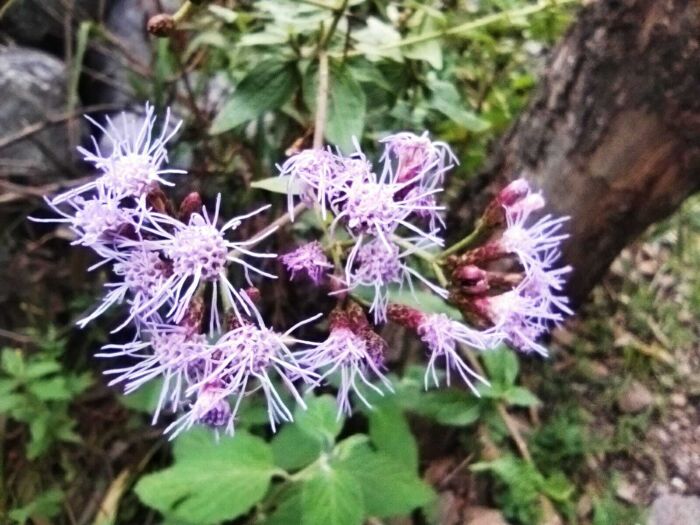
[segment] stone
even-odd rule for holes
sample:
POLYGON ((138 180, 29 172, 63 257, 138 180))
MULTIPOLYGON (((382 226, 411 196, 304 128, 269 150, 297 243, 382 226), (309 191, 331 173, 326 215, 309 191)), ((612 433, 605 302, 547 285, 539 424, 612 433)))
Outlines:
MULTIPOLYGON (((0 120, 3 124, 2 137, 10 137, 22 131, 29 125, 45 122, 49 115, 54 116, 65 113, 67 77, 65 65, 52 56, 40 51, 18 47, 0 47, 0 120)), ((23 139, 10 143, 5 147, 0 147, 0 169, 4 174, 16 177, 32 177, 35 181, 57 173, 64 173, 72 165, 70 147, 64 123, 49 126, 23 139)), ((82 126, 82 120, 78 119, 78 126, 82 126)))
POLYGON ((641 412, 650 406, 654 401, 651 392, 641 383, 637 381, 632 381, 629 385, 621 391, 617 398, 617 404, 619 409, 624 413, 637 413, 641 412))
MULTIPOLYGON (((147 28, 148 20, 153 16, 162 13, 173 13, 182 2, 178 0, 123 0, 114 3, 105 20, 105 25, 110 33, 120 40, 132 66, 135 64, 146 69, 150 68, 153 56, 153 43, 156 39, 149 34, 147 28)), ((114 55, 103 55, 98 66, 104 74, 112 79, 111 85, 104 86, 101 101, 108 103, 128 103, 133 101, 128 91, 134 76, 129 66, 118 56, 122 53, 115 51, 114 55)))
MULTIPOLYGON (((65 34, 64 21, 68 13, 65 6, 65 0, 15 0, 0 20, 0 31, 4 32, 21 44, 35 46, 42 44, 48 39, 63 40, 65 34)), ((70 14, 72 25, 76 28, 83 20, 100 20, 109 5, 114 2, 109 1, 87 0, 74 0, 74 9, 70 14)))
POLYGON ((648 525, 683 525, 700 524, 700 497, 694 496, 669 495, 659 496, 652 504, 649 518, 648 525))

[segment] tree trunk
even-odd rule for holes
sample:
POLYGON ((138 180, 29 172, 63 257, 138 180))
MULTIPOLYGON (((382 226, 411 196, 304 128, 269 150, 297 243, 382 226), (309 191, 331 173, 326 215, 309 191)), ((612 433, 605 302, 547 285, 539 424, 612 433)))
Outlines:
MULTIPOLYGON (((543 79, 529 106, 498 146, 488 168, 465 189, 457 202, 485 203, 507 181, 522 175, 543 192, 551 212, 571 216, 568 228, 571 235, 563 250, 564 260, 575 268, 567 289, 574 304, 579 304, 599 280, 620 250, 652 223, 672 213, 688 195, 700 189, 700 3, 693 0, 601 0, 584 7, 576 21, 552 53, 543 79)), ((484 206, 458 210, 449 218, 454 232, 475 220, 470 214, 484 206)))

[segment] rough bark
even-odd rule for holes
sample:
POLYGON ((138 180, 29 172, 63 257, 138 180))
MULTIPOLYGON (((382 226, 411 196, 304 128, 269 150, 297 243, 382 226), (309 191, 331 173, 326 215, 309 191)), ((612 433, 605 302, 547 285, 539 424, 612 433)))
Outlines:
MULTIPOLYGON (((575 305, 579 303, 602 276, 619 251, 650 224, 672 213, 688 195, 700 189, 700 2, 673 0, 601 0, 584 7, 572 27, 550 56, 545 75, 528 108, 497 147, 489 167, 466 188, 458 201, 483 203, 508 180, 523 175, 544 192, 552 212, 572 216, 568 228, 572 236, 563 248, 564 259, 574 267, 568 291, 575 305)), ((452 231, 472 222, 475 208, 457 210, 451 217, 452 231)))

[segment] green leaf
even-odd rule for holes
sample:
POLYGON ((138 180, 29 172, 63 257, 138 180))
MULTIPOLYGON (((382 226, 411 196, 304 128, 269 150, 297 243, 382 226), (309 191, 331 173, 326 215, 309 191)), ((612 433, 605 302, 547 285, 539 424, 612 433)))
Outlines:
POLYGON ((418 477, 415 470, 406 466, 405 462, 398 461, 394 458, 382 452, 374 452, 366 445, 361 445, 353 448, 346 458, 342 461, 339 467, 351 473, 358 481, 361 487, 367 515, 381 517, 385 517, 409 513, 414 509, 423 505, 430 501, 433 496, 432 489, 418 477))
POLYGON ((418 451, 416 442, 403 413, 397 404, 390 398, 377 404, 374 409, 368 412, 370 438, 377 449, 405 465, 411 471, 418 472, 418 451))
POLYGON ((42 360, 38 361, 29 362, 26 367, 25 376, 30 379, 34 379, 60 371, 62 367, 57 361, 49 360, 42 360))
POLYGON ((265 112, 280 107, 290 98, 295 88, 295 69, 291 63, 285 63, 275 60, 268 60, 260 63, 239 83, 230 99, 223 107, 212 123, 210 134, 218 134, 230 130, 261 115, 265 112))
POLYGON ((251 187, 271 192, 285 194, 298 195, 302 193, 302 187, 298 180, 293 184, 290 184, 291 176, 287 175, 272 177, 252 182, 251 187))
POLYGON ((504 391, 509 389, 514 384, 518 374, 519 368, 518 358, 513 352, 503 345, 495 349, 481 353, 488 373, 488 378, 495 387, 501 387, 504 391))
POLYGON ((177 440, 174 447, 175 463, 167 469, 141 477, 135 488, 136 493, 143 503, 158 510, 166 515, 186 522, 208 524, 232 519, 245 513, 256 503, 262 499, 267 491, 274 469, 270 447, 261 439, 242 432, 237 433, 235 437, 216 442, 210 432, 203 431, 190 431, 177 440))
POLYGON ((264 518, 263 525, 283 525, 296 524, 301 522, 302 511, 301 492, 301 485, 297 483, 295 484, 284 484, 280 486, 277 493, 272 492, 271 497, 273 497, 277 503, 276 507, 272 513, 264 518))
POLYGON ((227 23, 231 23, 235 22, 238 17, 237 11, 213 4, 207 6, 208 11, 218 18, 227 23))
MULTIPOLYGON (((416 60, 421 60, 429 63, 433 69, 441 70, 443 66, 442 43, 436 39, 432 39, 419 43, 404 47, 403 52, 403 56, 416 60)), ((425 16, 423 21, 417 31, 410 32, 408 37, 420 36, 424 34, 433 32, 439 28, 436 19, 433 17, 425 16)))
POLYGON ((305 481, 302 488, 301 500, 302 514, 301 525, 360 525, 363 521, 364 514, 363 491, 357 479, 348 472, 333 468, 327 464, 321 466, 313 477, 305 481))
POLYGON ((271 442, 275 465, 283 469, 290 471, 296 470, 310 464, 319 456, 323 448, 321 442, 313 439, 309 439, 309 436, 305 433, 295 424, 289 424, 282 427, 271 442))
POLYGON ((431 84, 432 96, 429 102, 429 107, 439 112, 460 126, 469 131, 477 133, 485 131, 490 128, 490 123, 478 117, 474 112, 470 111, 465 108, 466 103, 460 95, 454 85, 445 81, 436 81, 431 84))
POLYGON ((517 386, 515 386, 506 390, 504 397, 507 403, 514 405, 528 407, 540 404, 540 400, 531 392, 525 388, 517 386))
POLYGON ((51 378, 33 382, 28 386, 28 390, 42 401, 66 401, 71 399, 74 396, 66 383, 66 378, 61 376, 57 376, 51 378))
POLYGON ((1 364, 4 371, 9 375, 17 377, 23 376, 24 370, 24 360, 21 351, 8 348, 3 350, 1 358, 1 364))
POLYGON ((345 67, 332 67, 330 72, 328 110, 328 117, 326 125, 326 137, 329 142, 338 146, 342 150, 347 153, 353 150, 353 137, 360 139, 364 128, 366 109, 366 98, 361 86, 353 76, 349 68, 345 67))
POLYGON ((400 49, 397 45, 401 40, 401 36, 399 32, 390 25, 375 17, 369 17, 365 28, 354 31, 351 36, 356 42, 356 49, 370 60, 376 60, 383 57, 389 58, 398 62, 402 62, 402 55, 400 49))
POLYGON ((163 380, 159 378, 151 381, 142 386, 134 392, 128 395, 120 395, 119 399, 123 405, 132 410, 148 414, 153 414, 157 406, 163 384, 163 380))
MULTIPOLYGON (((401 289, 397 286, 388 286, 388 295, 390 302, 413 307, 427 313, 443 313, 456 320, 463 320, 460 312, 448 304, 440 297, 433 293, 425 290, 416 289, 412 292, 405 288, 401 289)), ((374 294, 374 289, 366 286, 359 286, 352 293, 365 301, 372 301, 374 294)))
POLYGON ((310 396, 306 398, 307 410, 299 409, 295 412, 295 425, 305 434, 309 437, 325 445, 333 444, 336 437, 342 428, 344 420, 342 417, 338 417, 338 407, 334 398, 327 394, 316 397, 310 396))
POLYGON ((481 403, 478 397, 469 392, 455 389, 446 389, 422 393, 415 397, 411 405, 407 406, 408 409, 426 417, 430 417, 440 424, 452 426, 466 426, 478 421, 481 409, 481 403))
POLYGON ((13 509, 9 513, 9 517, 22 525, 31 519, 35 519, 36 523, 41 518, 48 520, 58 515, 61 510, 61 504, 63 500, 63 492, 58 489, 50 489, 37 496, 28 504, 20 508, 13 509))

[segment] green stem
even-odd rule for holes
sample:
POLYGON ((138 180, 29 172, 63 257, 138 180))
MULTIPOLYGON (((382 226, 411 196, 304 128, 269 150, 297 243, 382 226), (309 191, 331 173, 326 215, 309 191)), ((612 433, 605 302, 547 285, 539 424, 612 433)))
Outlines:
POLYGON ((483 234, 485 229, 483 224, 480 220, 476 226, 476 227, 471 233, 443 251, 439 258, 440 262, 450 255, 469 247, 477 241, 483 234))
POLYGON ((329 42, 337 27, 339 22, 343 15, 347 7, 349 0, 343 0, 342 4, 335 10, 335 15, 328 30, 322 38, 319 43, 318 50, 320 52, 326 50, 329 42))
POLYGON ((436 256, 422 249, 416 247, 411 243, 399 237, 394 235, 391 240, 398 245, 410 251, 411 254, 415 255, 431 264, 431 265, 436 262, 436 256))
MULTIPOLYGON (((513 17, 521 17, 531 15, 549 8, 572 3, 579 3, 581 0, 545 0, 533 5, 522 8, 509 10, 485 16, 447 29, 434 31, 411 37, 408 37, 395 43, 379 46, 372 50, 373 53, 379 53, 398 48, 412 45, 452 35, 457 35, 471 31, 500 21, 507 20, 513 17)), ((355 50, 347 53, 347 56, 355 56, 363 54, 363 51, 355 50)))

